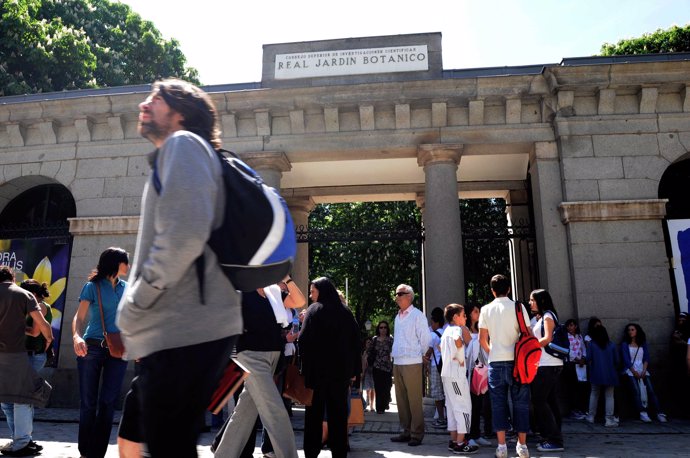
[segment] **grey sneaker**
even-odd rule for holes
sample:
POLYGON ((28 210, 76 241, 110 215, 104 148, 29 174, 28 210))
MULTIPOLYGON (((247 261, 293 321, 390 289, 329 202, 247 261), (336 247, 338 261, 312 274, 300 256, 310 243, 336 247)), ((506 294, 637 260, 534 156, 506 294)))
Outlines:
POLYGON ((476 443, 481 446, 491 446, 492 444, 493 443, 489 440, 483 437, 480 437, 476 439, 476 443))
POLYGON ((665 414, 661 413, 657 415, 657 417, 658 421, 662 423, 666 423, 668 420, 665 414))
POLYGON ((528 448, 526 444, 519 444, 519 442, 516 446, 516 452, 519 458, 529 458, 530 456, 528 448))
POLYGON ((652 421, 648 414, 649 413, 642 411, 644 412, 640 412, 640 420, 646 423, 648 423, 652 421))

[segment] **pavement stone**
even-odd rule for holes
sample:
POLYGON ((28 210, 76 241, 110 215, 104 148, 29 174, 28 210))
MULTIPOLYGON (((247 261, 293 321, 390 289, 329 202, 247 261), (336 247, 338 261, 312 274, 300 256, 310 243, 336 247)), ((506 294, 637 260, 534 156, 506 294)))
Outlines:
MULTIPOLYGON (((536 443, 528 440, 531 456, 535 458, 560 457, 626 457, 689 457, 688 437, 690 430, 690 420, 671 419, 665 424, 655 422, 647 424, 637 420, 622 420, 620 426, 615 428, 605 428, 602 423, 593 424, 564 418, 563 427, 566 448, 565 452, 544 454, 536 451, 536 443)), ((350 438, 351 452, 349 456, 354 458, 424 458, 458 456, 446 450, 448 436, 446 431, 431 427, 432 417, 427 418, 427 432, 421 446, 415 447, 390 442, 390 437, 398 433, 397 412, 393 403, 391 411, 381 414, 365 412, 365 425, 356 427, 350 438)), ((51 458, 79 458, 76 441, 78 428, 78 409, 47 408, 35 410, 34 439, 45 447, 41 456, 51 458)), ((298 446, 302 445, 304 422, 304 408, 294 407, 292 421, 298 446)), ((200 458, 211 458, 210 445, 216 431, 201 434, 198 450, 200 458)), ((116 435, 118 429, 114 426, 106 458, 117 458, 116 435)), ((496 442, 494 437, 492 447, 482 447, 473 457, 494 457, 496 442)), ((0 446, 7 442, 9 431, 3 420, 0 424, 0 446)), ((331 458, 331 452, 325 449, 319 457, 331 458)), ((510 456, 515 456, 513 443, 509 443, 510 456)), ((256 447, 254 457, 261 457, 260 449, 256 447)), ((305 457, 303 451, 299 449, 299 458, 305 457)), ((119 422, 119 411, 114 422, 119 422)))

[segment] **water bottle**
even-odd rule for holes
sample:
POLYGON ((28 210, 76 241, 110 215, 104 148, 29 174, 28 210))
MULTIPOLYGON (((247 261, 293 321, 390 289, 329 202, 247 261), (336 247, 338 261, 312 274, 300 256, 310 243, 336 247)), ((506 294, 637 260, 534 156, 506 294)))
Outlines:
POLYGON ((291 331, 294 335, 295 334, 299 333, 300 323, 298 317, 294 317, 292 321, 292 327, 291 331))

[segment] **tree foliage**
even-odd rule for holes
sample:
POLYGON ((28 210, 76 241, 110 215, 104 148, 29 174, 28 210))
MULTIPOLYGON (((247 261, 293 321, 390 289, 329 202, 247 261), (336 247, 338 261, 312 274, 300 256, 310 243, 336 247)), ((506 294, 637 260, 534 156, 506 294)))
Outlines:
POLYGON ((605 56, 675 52, 690 52, 690 24, 683 27, 674 26, 668 29, 659 29, 652 33, 642 35, 641 37, 621 40, 616 44, 605 43, 601 48, 601 55, 605 56))
POLYGON ((185 66, 186 60, 176 40, 165 40, 152 22, 144 20, 126 5, 106 0, 1 0, 0 5, 0 95, 10 95, 101 87, 145 84, 164 77, 179 77, 198 84, 198 71, 185 66))
MULTIPOLYGON (((411 284, 417 293, 422 293, 421 242, 413 238, 421 229, 421 214, 414 202, 369 202, 319 205, 310 213, 309 224, 310 235, 330 240, 349 231, 342 241, 310 242, 310 279, 328 275, 343 292, 347 277, 349 286, 349 304, 362 328, 365 321, 369 320, 375 325, 381 318, 390 322, 398 310, 392 294, 396 286, 401 283, 411 284)), ((489 284, 490 277, 497 273, 509 274, 508 230, 506 226, 505 201, 500 199, 459 200, 464 238, 463 249, 467 302, 483 304, 492 300, 489 284)), ((421 299, 415 302, 421 306, 421 299)))
POLYGON ((357 203, 331 204, 318 205, 310 214, 309 229, 314 235, 325 232, 335 235, 344 235, 344 241, 310 242, 310 279, 325 275, 333 279, 339 289, 345 292, 345 281, 348 280, 348 301, 361 328, 368 319, 375 325, 381 318, 390 321, 398 309, 392 295, 397 285, 401 283, 410 284, 417 291, 421 291, 421 261, 420 244, 418 240, 394 240, 396 234, 403 238, 411 235, 400 235, 401 230, 419 234, 421 230, 421 215, 414 202, 361 202, 357 203), (369 233, 374 228, 378 234, 369 233))

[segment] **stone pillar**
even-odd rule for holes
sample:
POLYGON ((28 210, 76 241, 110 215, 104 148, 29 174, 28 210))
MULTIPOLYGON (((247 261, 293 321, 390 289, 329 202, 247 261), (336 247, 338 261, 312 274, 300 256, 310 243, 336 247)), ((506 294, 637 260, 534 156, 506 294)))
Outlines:
POLYGON ((559 210, 559 205, 563 202, 562 179, 557 146, 555 142, 537 142, 533 153, 530 158, 530 174, 533 198, 533 209, 538 255, 540 287, 549 290, 560 316, 567 317, 576 317, 575 306, 572 299, 573 293, 570 266, 569 243, 565 225, 561 221, 559 210))
POLYGON ((277 151, 264 151, 260 152, 245 153, 241 154, 241 158, 260 175, 266 184, 280 191, 280 182, 283 172, 291 171, 291 165, 285 153, 277 151))
MULTIPOLYGON (((309 254, 309 243, 297 243, 297 254, 291 275, 295 282, 305 295, 308 296, 308 288, 310 279, 308 270, 309 254)), ((286 199, 292 218, 297 230, 308 230, 308 219, 310 211, 314 208, 315 204, 311 197, 291 197, 286 199)))
POLYGON ((427 144, 418 146, 418 165, 424 166, 425 178, 424 209, 425 241, 424 245, 426 312, 453 302, 463 304, 465 301, 465 287, 462 242, 457 180, 457 170, 463 146, 459 145, 427 144))
POLYGON ((511 242, 510 251, 512 278, 512 289, 514 293, 514 298, 522 300, 527 303, 531 291, 537 287, 539 274, 535 260, 534 251, 536 247, 533 241, 523 236, 530 228, 529 201, 526 190, 510 190, 507 196, 507 215, 509 227, 513 227, 514 237, 511 242))

